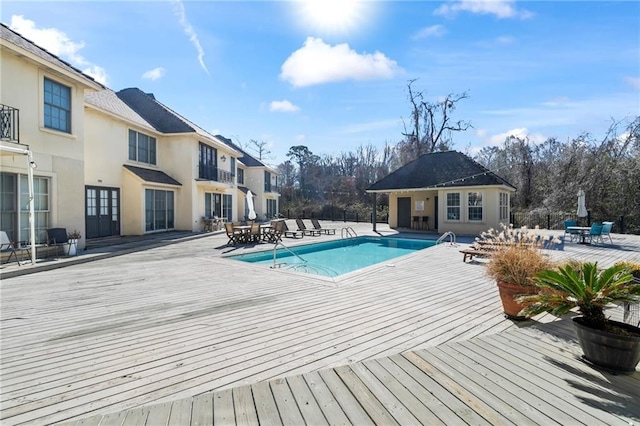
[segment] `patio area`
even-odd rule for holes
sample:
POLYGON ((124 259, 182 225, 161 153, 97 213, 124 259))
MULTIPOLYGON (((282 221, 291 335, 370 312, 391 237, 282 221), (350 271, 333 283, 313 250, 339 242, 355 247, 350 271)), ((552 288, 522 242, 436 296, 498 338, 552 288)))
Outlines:
MULTIPOLYGON (((0 290, 2 327, 1 424, 272 424, 639 424, 640 373, 617 375, 593 369, 582 362, 570 320, 544 316, 537 321, 514 322, 504 319, 495 284, 483 274, 483 260, 462 263, 461 247, 445 244, 335 279, 298 274, 225 259, 225 255, 267 248, 268 244, 227 248, 225 232, 215 232, 193 238, 102 255, 96 252, 80 256, 65 267, 2 279, 0 290)), ((640 236, 613 234, 614 245, 580 245, 566 242, 562 251, 549 252, 553 256, 597 261, 604 267, 621 260, 640 260, 640 236)), ((360 235, 373 235, 370 224, 327 222, 328 227, 352 226, 360 235)), ((289 246, 339 238, 335 235, 283 240, 289 246)), ((381 224, 377 231, 386 236, 396 232, 381 224)), ((622 317, 619 309, 611 310, 613 318, 622 317)))

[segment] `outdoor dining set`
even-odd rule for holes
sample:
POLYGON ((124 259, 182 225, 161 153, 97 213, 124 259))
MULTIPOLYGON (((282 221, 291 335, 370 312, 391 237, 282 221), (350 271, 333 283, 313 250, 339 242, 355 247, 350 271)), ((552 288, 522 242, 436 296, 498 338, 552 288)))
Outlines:
POLYGON ((295 238, 302 238, 306 235, 310 236, 331 235, 337 231, 333 228, 323 228, 316 219, 312 219, 313 228, 307 228, 302 219, 297 219, 296 222, 298 229, 294 230, 289 229, 286 221, 282 219, 278 219, 265 223, 250 221, 242 223, 238 222, 234 223, 230 222, 225 223, 224 225, 227 236, 229 238, 228 245, 245 244, 252 244, 264 242, 275 243, 282 240, 282 237, 295 238))
POLYGON ((605 243, 604 237, 608 237, 611 243, 613 243, 610 233, 615 222, 596 222, 589 226, 578 226, 576 221, 572 220, 565 220, 564 222, 565 234, 564 232, 565 239, 568 235, 570 241, 573 241, 574 237, 577 239, 579 244, 591 244, 595 242, 605 243))

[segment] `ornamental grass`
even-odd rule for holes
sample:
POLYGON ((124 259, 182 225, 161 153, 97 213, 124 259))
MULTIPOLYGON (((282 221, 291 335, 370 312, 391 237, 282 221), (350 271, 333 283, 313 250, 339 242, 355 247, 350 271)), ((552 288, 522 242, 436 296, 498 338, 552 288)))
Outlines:
POLYGON ((491 229, 481 234, 477 241, 483 245, 491 247, 492 253, 486 266, 486 274, 498 281, 530 287, 535 286, 534 279, 538 273, 554 267, 554 263, 543 251, 544 247, 549 248, 559 241, 551 236, 543 236, 540 232, 539 228, 529 229, 525 227, 516 229, 511 225, 502 225, 502 230, 491 229))

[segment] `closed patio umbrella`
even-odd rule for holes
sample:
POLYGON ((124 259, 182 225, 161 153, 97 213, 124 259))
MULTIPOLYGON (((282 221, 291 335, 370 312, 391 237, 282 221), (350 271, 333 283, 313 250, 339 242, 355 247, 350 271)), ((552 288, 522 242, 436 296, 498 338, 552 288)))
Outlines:
POLYGON ((248 210, 248 219, 251 220, 255 220, 257 216, 256 215, 254 207, 253 199, 253 195, 251 191, 249 189, 246 194, 246 198, 248 210))
POLYGON ((580 217, 586 217, 589 215, 588 214, 585 203, 585 194, 584 192, 581 188, 578 192, 578 205, 577 216, 580 217))

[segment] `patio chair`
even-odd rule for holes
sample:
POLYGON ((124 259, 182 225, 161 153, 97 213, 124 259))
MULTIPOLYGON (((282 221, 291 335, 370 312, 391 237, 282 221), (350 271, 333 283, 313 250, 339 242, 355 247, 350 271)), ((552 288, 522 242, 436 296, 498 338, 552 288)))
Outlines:
POLYGON ((299 229, 294 231, 289 229, 288 226, 285 221, 278 221, 283 224, 282 227, 283 231, 282 232, 285 237, 292 238, 299 238, 297 237, 303 238, 305 234, 304 231, 303 231, 299 229))
POLYGON ((602 240, 604 236, 606 236, 610 239, 610 243, 613 244, 612 239, 610 234, 613 224, 614 226, 614 222, 603 222, 603 226, 601 234, 601 236, 602 240))
POLYGON ((0 252, 3 253, 9 252, 9 256, 6 263, 10 263, 12 256, 14 257, 16 262, 20 265, 20 263, 16 249, 16 244, 9 239, 8 234, 4 231, 0 231, 0 252))
POLYGON ((248 239, 249 242, 259 242, 261 239, 261 233, 260 224, 257 222, 252 222, 251 224, 251 228, 249 232, 248 239))
MULTIPOLYGON (((46 230, 47 236, 47 247, 53 247, 55 248, 54 252, 57 259, 59 250, 62 249, 63 254, 69 254, 64 252, 64 248, 69 242, 68 238, 68 234, 66 228, 50 228, 46 230)), ((47 256, 51 255, 50 254, 50 250, 48 248, 47 256)))
POLYGON ((282 235, 284 231, 286 225, 284 221, 271 221, 271 227, 265 234, 265 240, 269 242, 277 243, 278 241, 282 241, 282 235))
POLYGON ((318 220, 312 217, 311 221, 315 229, 327 235, 335 235, 337 229, 333 228, 322 228, 322 227, 318 220))
POLYGON ((565 239, 568 234, 570 238, 570 241, 573 241, 574 236, 579 237, 580 233, 580 231, 576 230, 570 230, 567 228, 572 227, 576 227, 577 225, 577 221, 573 220, 565 220, 564 223, 564 238, 565 236, 565 239))
POLYGON ((591 242, 592 244, 595 238, 596 242, 599 238, 600 242, 603 242, 602 235, 603 224, 596 222, 591 225, 590 233, 589 231, 590 244, 591 242))
POLYGON ((302 231, 303 235, 320 236, 321 234, 320 230, 314 229, 307 229, 302 219, 296 219, 296 223, 299 231, 302 231))
POLYGON ((233 224, 229 222, 225 224, 225 229, 227 236, 229 239, 227 243, 227 245, 234 245, 238 243, 242 233, 233 229, 233 224))

